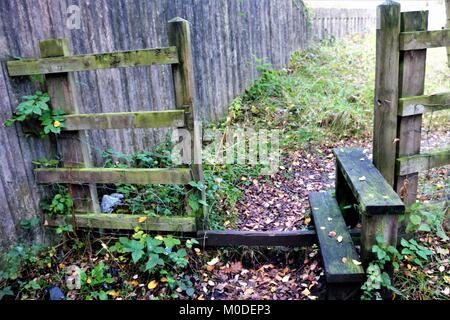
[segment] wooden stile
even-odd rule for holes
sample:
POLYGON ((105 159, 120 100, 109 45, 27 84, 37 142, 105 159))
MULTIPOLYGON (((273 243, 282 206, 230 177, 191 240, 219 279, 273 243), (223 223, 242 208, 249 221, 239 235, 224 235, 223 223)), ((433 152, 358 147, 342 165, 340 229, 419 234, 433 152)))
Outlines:
MULTIPOLYGON (((67 168, 92 167, 90 159, 86 133, 81 131, 74 132, 62 132, 58 138, 57 144, 59 152, 62 158, 63 166, 67 168)), ((46 75, 47 90, 51 99, 52 108, 56 109, 60 108, 68 114, 77 114, 79 109, 73 81, 73 75, 69 73, 58 73, 56 74, 46 75)), ((75 185, 69 185, 69 190, 74 201, 74 206, 77 211, 81 211, 100 212, 96 187, 93 183, 87 186, 75 185)), ((39 43, 41 54, 43 58, 66 56, 70 55, 69 45, 67 39, 51 39, 49 40, 44 40, 39 43)))
MULTIPOLYGON (((423 94, 424 90, 426 59, 426 49, 420 49, 422 50, 406 51, 400 53, 400 64, 401 66, 399 78, 399 98, 405 98, 411 96, 419 96, 423 94)), ((414 155, 420 153, 422 114, 411 115, 411 116, 398 118, 398 131, 397 136, 399 140, 396 158, 401 157, 414 155)), ((396 190, 406 205, 414 203, 416 199, 418 182, 418 171, 409 174, 396 177, 396 190)), ((428 11, 402 12, 402 20, 401 31, 422 31, 427 30, 428 24, 428 11)))
MULTIPOLYGON (((196 124, 197 115, 195 107, 196 103, 194 84, 193 59, 192 57, 190 27, 188 21, 180 18, 174 18, 168 22, 168 30, 169 44, 176 47, 178 51, 179 63, 172 65, 172 71, 175 97, 176 107, 180 109, 184 109, 185 115, 185 128, 190 132, 190 144, 191 148, 190 157, 190 162, 193 180, 203 183, 204 179, 201 162, 202 161, 201 152, 201 141, 200 126, 196 124)), ((207 221, 207 210, 206 205, 201 205, 201 210, 197 214, 200 229, 206 229, 207 221)), ((198 191, 201 199, 206 203, 206 196, 204 191, 198 191)))
MULTIPOLYGON (((403 31, 400 35, 400 50, 404 51, 425 49, 429 48, 444 47, 450 46, 450 29, 442 29, 444 30, 424 31, 415 31, 407 32, 403 31)), ((407 15, 407 12, 403 13, 407 15)))

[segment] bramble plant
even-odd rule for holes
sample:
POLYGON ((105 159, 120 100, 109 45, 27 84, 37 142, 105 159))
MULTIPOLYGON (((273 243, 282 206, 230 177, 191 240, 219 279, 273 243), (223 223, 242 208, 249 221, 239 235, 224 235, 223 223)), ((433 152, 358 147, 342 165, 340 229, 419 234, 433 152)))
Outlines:
POLYGON ((58 134, 62 131, 60 130, 65 127, 65 115, 64 111, 58 109, 52 111, 47 103, 51 100, 47 92, 36 91, 34 95, 26 96, 21 97, 23 101, 17 106, 13 117, 4 122, 4 126, 10 126, 17 122, 23 122, 33 120, 38 120, 40 123, 42 128, 39 134, 42 138, 43 137, 51 133, 58 134))
POLYGON ((72 198, 66 189, 60 186, 59 189, 53 197, 50 202, 43 202, 42 207, 45 213, 52 215, 67 215, 71 213, 72 205, 73 207, 73 202, 72 198))
MULTIPOLYGON (((186 292, 187 295, 192 296, 194 292, 193 285, 189 279, 184 277, 177 279, 173 276, 178 271, 182 270, 188 266, 188 254, 186 249, 182 247, 181 241, 169 235, 164 237, 159 235, 157 236, 152 236, 146 233, 137 226, 131 238, 122 237, 109 249, 111 253, 116 252, 120 254, 119 261, 125 261, 130 257, 133 264, 137 265, 141 271, 146 273, 152 277, 159 277, 161 282, 167 283, 171 289, 177 289, 186 292)), ((185 242, 184 247, 190 249, 199 242, 194 239, 190 239, 185 242)), ((158 280, 152 280, 149 284, 149 288, 157 285, 158 280)))

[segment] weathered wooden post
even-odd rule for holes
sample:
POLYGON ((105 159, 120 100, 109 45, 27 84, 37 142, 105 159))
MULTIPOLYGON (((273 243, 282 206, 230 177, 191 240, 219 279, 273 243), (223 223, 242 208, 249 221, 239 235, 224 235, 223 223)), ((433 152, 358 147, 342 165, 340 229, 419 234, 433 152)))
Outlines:
MULTIPOLYGON (((398 105, 399 49, 400 17, 400 4, 392 1, 388 1, 377 7, 376 52, 376 69, 374 111, 373 150, 373 162, 389 184, 394 187, 396 153, 397 145, 397 113, 398 105)), ((369 261, 372 255, 371 248, 376 242, 376 237, 381 235, 386 244, 396 245, 397 237, 398 219, 397 215, 372 215, 362 214, 362 237, 361 242, 362 256, 365 261, 369 261)))
MULTIPOLYGON (((449 29, 450 29, 450 0, 446 0, 445 4, 446 6, 446 15, 447 19, 446 28, 449 29)), ((450 67, 450 47, 447 47, 447 52, 448 64, 449 69, 450 67)))
MULTIPOLYGON (((194 75, 192 52, 191 51, 191 39, 189 22, 181 18, 177 17, 169 21, 168 26, 169 45, 177 47, 179 63, 172 65, 172 70, 176 107, 179 109, 184 109, 186 129, 189 131, 191 140, 191 152, 190 156, 192 176, 193 180, 199 182, 204 182, 204 178, 202 168, 200 124, 196 122, 197 116, 195 107, 196 103, 194 75)), ((201 203, 199 212, 196 213, 198 226, 201 230, 205 230, 207 225, 207 206, 201 203)), ((206 196, 204 191, 199 193, 200 198, 206 204, 206 196)))
MULTIPOLYGON (((422 95, 424 91, 426 56, 427 48, 418 50, 400 51, 399 90, 399 98, 422 95)), ((420 153, 422 114, 417 114, 398 118, 398 146, 396 158, 418 154, 420 153)), ((395 187, 403 202, 408 206, 415 202, 417 194, 418 182, 418 171, 410 174, 401 176, 396 176, 395 183, 395 187)), ((428 11, 415 11, 401 13, 401 32, 422 31, 426 31, 428 24, 428 11)))
MULTIPOLYGON (((58 151, 62 158, 62 163, 65 168, 76 167, 92 167, 90 160, 89 147, 85 131, 77 131, 67 132, 63 131, 58 137, 57 142, 58 151)), ((72 73, 62 72, 64 73, 54 73, 45 75, 48 92, 51 99, 52 108, 64 110, 66 114, 75 114, 79 113, 78 102, 75 91, 72 73)), ((73 198, 74 206, 77 211, 94 213, 99 212, 98 196, 95 184, 83 185, 78 185, 70 184, 68 187, 73 198)), ((70 51, 67 39, 51 39, 45 40, 39 42, 41 56, 44 58, 64 56, 70 56, 70 51)))

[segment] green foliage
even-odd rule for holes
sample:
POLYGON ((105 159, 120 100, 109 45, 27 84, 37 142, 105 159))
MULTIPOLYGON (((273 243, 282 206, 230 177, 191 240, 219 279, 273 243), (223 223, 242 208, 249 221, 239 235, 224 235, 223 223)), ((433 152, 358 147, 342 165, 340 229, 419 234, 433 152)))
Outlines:
POLYGON ((361 288, 364 294, 361 297, 362 300, 382 300, 380 292, 381 289, 384 288, 395 290, 391 283, 390 277, 387 273, 382 271, 380 267, 377 263, 370 263, 366 271, 367 273, 367 279, 361 288))
POLYGON ((53 197, 50 201, 43 201, 41 206, 45 213, 52 215, 69 215, 71 212, 73 204, 72 198, 66 188, 57 185, 57 190, 53 197))
POLYGON ((372 246, 372 252, 376 254, 376 260, 370 263, 367 269, 367 280, 361 288, 363 292, 361 299, 366 300, 381 299, 380 289, 385 289, 393 292, 400 296, 404 295, 392 285, 389 275, 386 271, 388 267, 388 265, 392 267, 394 271, 399 271, 400 267, 402 263, 412 263, 420 267, 423 267, 423 262, 427 261, 429 256, 433 255, 433 252, 418 244, 416 240, 412 239, 409 240, 401 239, 401 251, 399 252, 396 247, 385 244, 381 236, 377 236, 377 244, 372 246))
POLYGON ((4 126, 11 126, 16 122, 35 121, 39 121, 41 126, 41 131, 39 131, 39 135, 43 137, 51 133, 58 135, 65 126, 64 110, 51 110, 48 104, 50 100, 48 93, 44 93, 40 91, 36 91, 34 95, 26 96, 21 97, 23 101, 17 106, 13 117, 4 122, 4 126))
POLYGON ((287 68, 280 70, 275 70, 260 60, 255 61, 261 77, 241 96, 235 99, 230 106, 230 115, 227 124, 237 124, 259 128, 281 130, 280 141, 281 146, 289 149, 301 147, 327 139, 335 140, 340 138, 365 136, 372 120, 373 112, 374 49, 370 37, 362 39, 355 37, 354 41, 346 42, 338 40, 313 45, 306 50, 294 53, 287 68))
MULTIPOLYGON (((188 263, 186 259, 187 253, 186 249, 182 248, 177 249, 177 247, 181 245, 181 241, 169 235, 165 237, 159 236, 153 237, 141 230, 137 229, 132 238, 121 237, 117 243, 111 248, 112 252, 116 251, 123 254, 130 254, 132 263, 140 265, 141 271, 146 272, 150 274, 154 274, 158 273, 165 268, 171 268, 175 270, 186 267, 188 263)), ((197 243, 195 239, 191 239, 188 246, 192 246, 192 244, 197 243)))
POLYGON ((429 256, 433 254, 433 252, 418 244, 416 240, 412 239, 408 240, 402 239, 401 242, 401 246, 404 248, 400 251, 402 255, 408 256, 408 261, 412 262, 418 266, 423 267, 423 262, 427 261, 429 256))
POLYGON ((34 218, 21 220, 19 224, 22 229, 25 230, 30 230, 34 229, 40 224, 40 220, 39 217, 32 217, 34 218))
POLYGON ((88 271, 81 271, 81 282, 83 285, 81 291, 86 294, 86 300, 91 300, 95 299, 100 300, 108 300, 108 295, 104 288, 115 281, 113 279, 109 271, 109 266, 102 261, 100 261, 95 267, 88 271))
POLYGON ((40 159, 32 161, 32 164, 40 168, 55 168, 59 166, 60 164, 60 160, 58 159, 54 159, 40 158, 40 159))
POLYGON ((372 252, 376 254, 377 259, 370 263, 366 271, 367 273, 367 279, 361 288, 363 292, 361 299, 364 300, 381 300, 381 295, 380 290, 383 288, 401 295, 401 293, 392 285, 390 277, 386 271, 387 263, 391 264, 395 271, 400 268, 399 262, 402 258, 398 250, 394 246, 386 245, 382 237, 377 235, 377 244, 372 246, 372 252))
POLYGON ((432 203, 426 204, 417 202, 413 204, 407 208, 407 213, 402 219, 407 218, 406 232, 409 233, 416 231, 425 232, 432 232, 438 236, 443 240, 446 241, 449 239, 447 235, 443 229, 443 224, 445 213, 445 203, 432 203))
MULTIPOLYGON (((153 277, 158 276, 162 277, 171 289, 180 289, 190 296, 194 293, 193 285, 189 278, 177 278, 176 274, 185 269, 188 265, 188 253, 186 249, 190 249, 199 242, 193 238, 186 241, 183 248, 181 241, 170 235, 164 236, 152 236, 136 227, 135 232, 131 238, 121 237, 110 249, 111 252, 116 252, 123 255, 120 260, 124 261, 127 257, 131 257, 131 261, 134 265, 138 266, 141 271, 153 277)), ((172 294, 177 296, 176 291, 172 294)))
POLYGON ((52 256, 50 250, 47 255, 41 255, 45 248, 44 246, 36 244, 31 245, 20 244, 16 244, 9 249, 7 253, 2 256, 1 261, 2 270, 0 272, 0 281, 11 280, 15 280, 22 277, 22 273, 26 268, 28 266, 34 266, 35 269, 43 269, 50 263, 52 256))

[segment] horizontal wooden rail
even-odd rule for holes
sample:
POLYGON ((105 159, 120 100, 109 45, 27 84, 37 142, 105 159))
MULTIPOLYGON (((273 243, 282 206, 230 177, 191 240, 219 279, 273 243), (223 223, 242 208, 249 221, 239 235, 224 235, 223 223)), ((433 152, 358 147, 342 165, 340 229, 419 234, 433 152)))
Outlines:
POLYGON ((450 108, 450 92, 438 93, 440 94, 428 95, 414 96, 402 98, 399 99, 398 115, 403 117, 421 114, 428 112, 443 110, 449 108, 450 108))
POLYGON ((404 51, 409 50, 417 50, 430 48, 441 47, 445 47, 450 46, 450 29, 442 29, 444 30, 426 31, 420 31, 404 32, 400 33, 400 50, 404 51))
POLYGON ((93 70, 99 69, 112 68, 128 67, 145 66, 157 64, 175 64, 179 62, 176 47, 146 49, 140 50, 126 51, 68 56, 34 59, 15 60, 7 62, 8 71, 10 76, 18 76, 40 74, 46 74, 67 72, 93 70))
POLYGON ((450 148, 445 150, 440 150, 435 152, 419 154, 417 155, 401 157, 397 159, 397 174, 400 175, 408 175, 408 174, 420 172, 428 170, 432 168, 443 166, 450 164, 450 148))
MULTIPOLYGON (((228 230, 213 230, 209 231, 198 231, 198 238, 203 238, 205 246, 210 247, 250 246, 277 246, 294 247, 309 246, 317 243, 317 236, 316 231, 312 230, 282 231, 250 231, 228 230)), ((358 229, 351 229, 349 232, 356 242, 359 242, 360 230, 358 229)))
POLYGON ((102 113, 98 114, 78 114, 66 116, 66 126, 63 130, 70 131, 82 130, 101 129, 114 129, 137 128, 157 128, 182 127, 185 125, 184 120, 184 110, 169 110, 165 111, 137 112, 102 113))
MULTIPOLYGON (((150 217, 142 215, 120 214, 107 214, 103 213, 97 214, 87 214, 75 214, 76 223, 77 227, 82 228, 112 229, 119 230, 132 230, 138 226, 144 230, 149 231, 187 232, 197 232, 195 217, 186 216, 188 217, 170 216, 150 217), (145 216, 146 220, 139 223, 145 216)), ((59 226, 65 224, 73 224, 73 216, 50 216, 46 218, 49 226, 59 226)))
POLYGON ((94 183, 103 184, 138 184, 142 185, 149 184, 174 184, 183 185, 192 181, 191 172, 189 168, 164 169, 133 169, 111 168, 50 168, 48 169, 35 169, 35 178, 38 183, 53 183, 84 184, 94 183))

